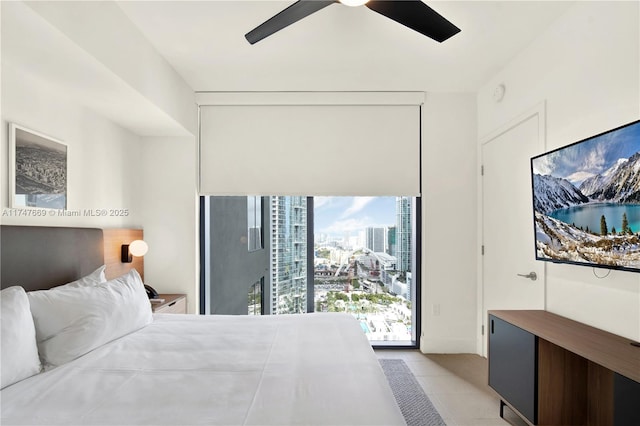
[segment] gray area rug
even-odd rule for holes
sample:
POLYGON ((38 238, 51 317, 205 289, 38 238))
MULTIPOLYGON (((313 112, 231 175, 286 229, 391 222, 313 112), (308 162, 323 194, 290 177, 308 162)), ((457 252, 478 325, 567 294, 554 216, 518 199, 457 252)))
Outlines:
POLYGON ((400 359, 378 359, 385 374, 402 413, 408 426, 447 426, 443 420, 404 361, 400 359))

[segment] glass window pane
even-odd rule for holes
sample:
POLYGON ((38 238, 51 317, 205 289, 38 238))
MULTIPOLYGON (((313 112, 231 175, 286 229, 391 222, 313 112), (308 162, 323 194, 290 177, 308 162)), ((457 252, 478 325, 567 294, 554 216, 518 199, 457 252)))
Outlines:
POLYGON ((346 312, 358 319, 364 333, 374 345, 416 345, 416 274, 416 205, 420 200, 412 197, 327 197, 274 196, 270 197, 211 197, 211 242, 211 280, 207 285, 211 287, 212 313, 239 312, 277 314, 305 313, 309 309, 319 312, 346 312), (250 282, 265 276, 248 290, 233 283, 250 282), (246 198, 247 228, 241 217, 246 198), (248 230, 248 254, 242 235, 248 230), (307 240, 313 224, 312 242, 307 240), (242 308, 246 296, 248 308, 242 308), (237 246, 238 240, 242 246, 241 252, 237 246), (313 265, 307 263, 313 255, 313 265), (312 274, 313 282, 307 282, 312 274))
POLYGON ((415 286, 412 279, 414 250, 413 231, 415 197, 315 197, 314 202, 314 269, 314 303, 316 311, 327 312, 348 312, 360 320, 361 327, 373 344, 411 344, 415 342, 414 305, 415 286))
POLYGON ((255 283, 249 288, 248 295, 248 315, 263 315, 263 293, 264 279, 262 279, 255 283))
POLYGON ((247 196, 247 222, 248 234, 247 238, 248 242, 248 251, 254 251, 263 249, 262 226, 263 228, 262 217, 262 197, 252 196, 247 196))

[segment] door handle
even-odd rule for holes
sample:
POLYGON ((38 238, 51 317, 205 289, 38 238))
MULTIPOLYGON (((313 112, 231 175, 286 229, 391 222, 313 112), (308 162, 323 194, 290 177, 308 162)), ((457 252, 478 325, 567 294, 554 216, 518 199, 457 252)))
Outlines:
POLYGON ((537 280, 537 276, 536 272, 533 272, 533 271, 528 274, 517 274, 517 276, 518 276, 531 279, 533 281, 537 280))

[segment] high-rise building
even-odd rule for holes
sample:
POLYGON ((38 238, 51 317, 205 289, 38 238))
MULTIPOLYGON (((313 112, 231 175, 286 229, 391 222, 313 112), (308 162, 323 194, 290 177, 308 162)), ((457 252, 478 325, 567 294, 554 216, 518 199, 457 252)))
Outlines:
POLYGON ((412 250, 412 234, 411 223, 412 197, 396 197, 396 246, 397 270, 406 272, 411 271, 412 263, 411 264, 412 250))
POLYGON ((307 300, 307 237, 307 202, 306 197, 292 196, 275 196, 270 198, 271 228, 271 262, 270 266, 271 282, 271 313, 276 314, 301 313, 306 312, 307 300))
POLYGON ((384 252, 385 248, 385 228, 381 227, 367 227, 365 230, 365 247, 373 252, 384 252))
POLYGON ((391 226, 387 228, 387 241, 386 248, 385 252, 390 255, 395 257, 396 255, 396 226, 391 226))

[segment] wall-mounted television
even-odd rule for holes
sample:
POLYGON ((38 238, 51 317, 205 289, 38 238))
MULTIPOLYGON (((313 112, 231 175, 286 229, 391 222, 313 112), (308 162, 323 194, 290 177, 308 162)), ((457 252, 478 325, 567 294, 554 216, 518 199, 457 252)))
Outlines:
POLYGON ((531 167, 536 259, 547 261, 640 272, 640 120, 630 123, 532 158, 531 167))

